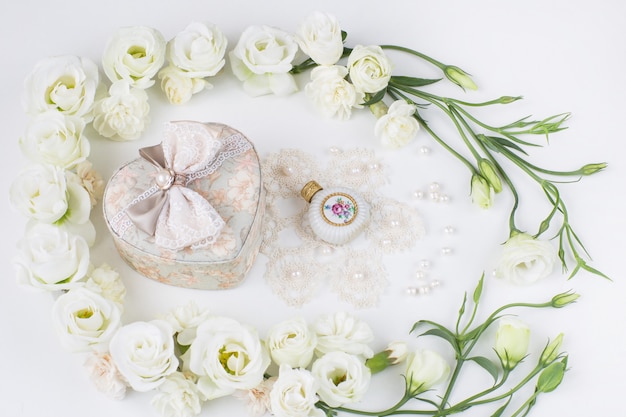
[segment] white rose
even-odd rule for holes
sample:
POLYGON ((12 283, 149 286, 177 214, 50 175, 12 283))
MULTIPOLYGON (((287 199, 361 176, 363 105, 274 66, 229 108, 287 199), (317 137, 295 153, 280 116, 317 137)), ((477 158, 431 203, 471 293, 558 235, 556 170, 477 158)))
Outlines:
POLYGON ((124 80, 133 87, 144 89, 154 85, 153 78, 164 64, 166 51, 166 43, 161 33, 153 28, 139 26, 135 27, 120 28, 112 37, 105 48, 102 60, 104 71, 113 84, 119 80, 124 80))
POLYGON ((352 51, 349 56, 347 65, 349 72, 350 78, 356 89, 361 92, 368 93, 376 93, 386 88, 390 79, 392 70, 392 65, 380 46, 367 46, 357 45, 352 51))
POLYGON ((120 400, 125 397, 127 385, 114 363, 109 353, 101 353, 93 352, 87 359, 84 364, 85 367, 94 384, 99 391, 104 393, 111 398, 120 400))
POLYGON ((450 372, 449 364, 436 352, 428 350, 417 350, 409 355, 407 362, 406 380, 409 388, 414 395, 428 390, 435 385, 445 380, 448 376, 450 372))
POLYGON ((539 240, 532 236, 526 233, 517 233, 508 239, 503 246, 502 250, 496 271, 496 275, 517 284, 529 284, 546 277, 552 273, 554 266, 557 261, 557 255, 551 243, 547 241, 539 240))
POLYGON ((234 74, 239 80, 244 82, 243 86, 245 91, 252 96, 258 96, 273 93, 279 95, 289 94, 297 90, 297 86, 293 77, 289 72, 292 68, 292 62, 298 50, 298 45, 289 34, 281 30, 267 26, 250 26, 242 34, 235 48, 230 52, 231 66, 234 74))
POLYGON ((293 368, 306 368, 312 360, 317 340, 317 337, 303 318, 300 317, 284 321, 273 326, 269 331, 267 339, 267 345, 273 360, 277 365, 287 364, 293 368))
POLYGON ((88 269, 90 252, 88 245, 84 238, 70 233, 62 227, 44 223, 33 223, 27 229, 24 237, 18 244, 19 253, 15 263, 17 270, 17 278, 20 283, 41 289, 54 291, 69 289, 78 286, 78 282, 83 279, 88 269))
POLYGON ((105 298, 112 301, 122 308, 126 292, 125 286, 118 272, 114 270, 107 264, 102 264, 100 267, 96 268, 91 267, 87 274, 86 284, 86 288, 101 295, 105 298))
POLYGON ((100 84, 98 68, 91 60, 74 56, 58 56, 45 59, 37 63, 33 70, 26 78, 25 85, 24 106, 27 113, 33 115, 52 110, 59 112, 65 115, 71 115, 83 118, 88 123, 91 119, 91 110, 100 84))
POLYGON ((272 414, 277 417, 293 417, 324 416, 322 410, 315 407, 315 405, 319 399, 316 393, 319 385, 317 381, 309 371, 304 369, 293 369, 287 365, 281 365, 279 371, 279 375, 274 384, 270 393, 270 409, 272 414))
POLYGON ((375 134, 380 140, 383 145, 392 148, 399 148, 404 146, 414 139, 419 129, 419 123, 413 116, 416 110, 416 106, 408 103, 404 100, 396 100, 389 108, 386 114, 380 117, 377 121, 375 127, 375 134))
POLYGON ((52 309, 52 316, 54 325, 63 345, 68 349, 76 352, 93 350, 100 351, 106 351, 108 347, 108 342, 121 323, 121 309, 115 302, 109 300, 94 292, 83 287, 79 287, 66 292, 57 298, 52 309))
POLYGON ((20 146, 25 155, 35 162, 54 165, 70 170, 80 163, 86 160, 90 152, 90 143, 83 135, 85 123, 82 119, 76 116, 65 116, 61 113, 53 111, 38 114, 28 125, 25 134, 20 140, 20 146))
POLYGON ((369 369, 359 357, 340 351, 328 353, 313 362, 311 372, 320 385, 318 390, 318 394, 323 401, 332 407, 338 407, 347 403, 354 403, 360 401, 364 396, 368 390, 371 378, 371 373, 369 369))
POLYGON ((320 317, 315 323, 314 328, 317 335, 317 342, 316 351, 319 355, 335 351, 342 351, 350 354, 363 356, 365 358, 369 358, 373 356, 373 351, 368 345, 374 338, 372 330, 367 323, 345 312, 340 312, 333 314, 327 314, 320 317))
POLYGON ((530 329, 527 324, 517 319, 509 317, 502 317, 499 321, 499 326, 496 335, 496 339, 494 349, 500 359, 502 364, 505 369, 512 369, 527 355, 530 338, 530 329))
POLYGON ((318 12, 314 12, 303 21, 298 27, 295 36, 296 41, 304 53, 319 65, 333 65, 340 59, 343 53, 343 42, 341 30, 338 22, 335 16, 326 13, 318 12))
POLYGON ((345 78, 348 72, 346 67, 340 66, 318 66, 311 71, 311 81, 305 87, 305 93, 311 99, 318 110, 326 117, 332 117, 337 116, 340 120, 345 120, 349 119, 353 108, 361 108, 361 104, 364 99, 364 94, 356 91, 353 85, 345 78))
POLYGON ((155 320, 150 322, 134 322, 121 327, 114 335, 110 342, 110 353, 119 371, 123 375, 134 390, 144 392, 151 390, 163 383, 164 378, 176 371, 178 364, 178 360, 175 354, 172 328, 166 321, 155 320))
POLYGON ((31 165, 21 171, 11 186, 9 197, 12 204, 19 212, 28 217, 35 220, 48 223, 54 223, 63 218, 68 210, 69 205, 65 172, 62 168, 50 165, 31 165))
POLYGON ((213 86, 201 78, 192 78, 185 72, 173 66, 167 66, 159 72, 158 77, 161 81, 160 85, 163 92, 165 92, 167 98, 170 103, 178 105, 186 103, 191 99, 192 95, 203 90, 203 89, 212 87, 213 86))
POLYGON ((167 377, 158 388, 158 393, 152 398, 152 404, 160 413, 164 417, 192 417, 200 414, 202 402, 197 388, 193 379, 180 372, 175 372, 167 377))
POLYGON ((210 24, 197 22, 193 22, 186 27, 186 29, 179 33, 168 43, 167 50, 167 56, 171 64, 187 73, 190 78, 202 78, 216 75, 225 65, 225 55, 228 42, 226 37, 217 26, 210 24))
POLYGON ((210 317, 209 311, 205 309, 200 309, 195 302, 191 301, 187 305, 178 307, 171 311, 164 319, 172 325, 175 332, 178 333, 177 338, 178 343, 183 346, 187 346, 191 345, 196 335, 196 328, 210 317))
POLYGON ((109 90, 110 96, 96 102, 94 109, 94 118, 93 125, 100 135, 108 138, 126 140, 133 140, 138 138, 143 132, 149 120, 148 115, 150 109, 146 92, 139 88, 133 88, 127 81, 119 81, 112 84, 109 90))
POLYGON ((270 362, 269 354, 259 339, 255 329, 243 325, 233 319, 221 317, 211 317, 198 327, 196 337, 186 354, 188 358, 188 368, 199 376, 198 387, 207 400, 232 394, 236 390, 245 390, 254 388, 262 382, 264 374, 270 362))

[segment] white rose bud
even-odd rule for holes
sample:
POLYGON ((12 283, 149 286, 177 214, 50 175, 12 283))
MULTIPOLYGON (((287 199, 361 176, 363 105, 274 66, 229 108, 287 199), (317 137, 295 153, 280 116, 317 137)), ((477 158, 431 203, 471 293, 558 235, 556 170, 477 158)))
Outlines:
POLYGON ((298 27, 295 36, 296 41, 304 53, 319 65, 334 65, 341 57, 343 53, 343 42, 341 30, 338 22, 335 16, 326 13, 318 12, 314 12, 303 21, 298 27))
POLYGON ((99 100, 95 105, 93 126, 102 136, 113 139, 126 140, 133 140, 139 138, 143 132, 149 120, 148 116, 150 108, 148 102, 148 97, 145 91, 139 88, 133 88, 127 81, 119 81, 112 84, 109 90, 110 97, 99 100))
POLYGON ((536 239, 535 237, 525 233, 516 233, 508 239, 503 246, 496 270, 496 276, 510 281, 517 284, 529 284, 546 277, 551 274, 557 261, 556 251, 550 242, 536 239))
POLYGON ((68 55, 47 58, 37 63, 35 67, 25 80, 24 106, 28 114, 34 115, 51 110, 70 116, 76 116, 82 118, 86 122, 91 121, 91 112, 100 84, 98 69, 97 65, 88 59, 68 55))
POLYGON ((299 46, 287 32, 268 26, 249 26, 242 34, 235 48, 230 52, 231 66, 234 74, 239 80, 244 82, 243 86, 245 91, 252 96, 258 96, 272 93, 278 95, 286 95, 297 91, 297 86, 293 77, 289 72, 292 68, 292 64, 299 46))
POLYGON ((428 350, 417 350, 409 355, 407 359, 407 369, 406 376, 410 391, 414 395, 430 389, 435 385, 444 381, 448 376, 450 372, 449 364, 436 352, 428 350))
POLYGON ((381 47, 377 46, 367 46, 357 45, 352 51, 349 56, 347 65, 351 81, 354 85, 357 91, 365 93, 376 93, 386 88, 391 77, 392 67, 391 61, 387 57, 381 47))
POLYGON ((164 64, 166 51, 166 43, 161 33, 153 28, 138 26, 121 28, 112 36, 104 50, 102 64, 105 73, 112 83, 123 80, 135 88, 144 89, 154 85, 153 78, 164 64))
POLYGON ((164 378, 176 371, 179 362, 175 354, 172 328, 166 321, 155 320, 150 322, 134 322, 121 327, 115 334, 110 342, 110 353, 119 371, 123 375, 134 390, 142 392, 147 392, 157 387, 164 382, 164 378))
POLYGON ((504 317, 499 320, 499 327, 496 333, 495 350, 502 364, 505 369, 512 369, 526 356, 528 349, 530 337, 530 329, 526 324, 519 320, 508 317, 504 317))
POLYGON ((317 340, 317 336, 310 328, 303 318, 294 318, 275 325, 268 331, 267 344, 271 356, 274 362, 278 365, 286 364, 294 368, 306 368, 312 360, 317 340))
POLYGON ((375 124, 375 134, 384 146, 391 148, 399 148, 404 146, 414 140, 419 128, 419 123, 413 116, 416 110, 416 106, 408 103, 404 100, 396 100, 389 108, 386 114, 380 117, 375 124))
POLYGON ((373 356, 373 351, 368 345, 374 338, 372 330, 367 323, 345 312, 340 312, 333 314, 322 315, 315 323, 314 327, 318 341, 315 352, 319 355, 330 352, 337 351, 342 351, 350 354, 363 356, 365 358, 369 358, 373 356))
POLYGON ((371 373, 369 369, 359 357, 340 351, 334 351, 326 354, 315 361, 312 366, 311 372, 320 385, 318 390, 318 394, 323 401, 332 407, 338 407, 344 404, 359 402, 365 395, 369 387, 371 377, 371 373))
POLYGON ((474 174, 471 179, 471 198, 473 203, 484 209, 490 208, 492 204, 492 192, 493 190, 489 183, 485 178, 478 174, 474 174))
POLYGON ((353 85, 344 78, 347 76, 347 68, 342 66, 318 66, 311 71, 311 81, 305 87, 305 93, 313 102, 316 107, 324 116, 329 118, 337 116, 341 120, 346 120, 350 118, 353 108, 362 108, 361 104, 364 99, 364 94, 356 91, 353 85))
POLYGON ((316 393, 319 385, 316 379, 308 370, 302 369, 293 369, 286 365, 281 365, 279 371, 279 375, 270 392, 270 405, 271 413, 277 417, 293 417, 324 416, 322 410, 316 408, 315 405, 319 399, 316 393))

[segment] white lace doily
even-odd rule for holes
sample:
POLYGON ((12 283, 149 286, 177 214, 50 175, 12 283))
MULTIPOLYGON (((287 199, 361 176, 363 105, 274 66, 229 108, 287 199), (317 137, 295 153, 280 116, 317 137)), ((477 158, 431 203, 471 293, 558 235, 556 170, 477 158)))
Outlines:
POLYGON ((322 285, 326 285, 343 300, 359 308, 374 307, 389 284, 383 260, 385 255, 410 249, 424 233, 424 226, 421 218, 413 207, 379 194, 379 190, 387 181, 384 166, 371 150, 362 149, 344 150, 332 149, 326 166, 321 166, 313 156, 297 149, 284 149, 267 157, 262 165, 267 207, 261 252, 269 258, 264 276, 274 293, 284 300, 288 305, 298 307, 310 301, 322 285), (301 187, 310 180, 315 180, 324 187, 342 186, 351 188, 359 192, 371 206, 371 219, 364 233, 354 241, 342 246, 332 245, 317 239, 310 228, 305 215, 309 206, 300 196, 301 187))

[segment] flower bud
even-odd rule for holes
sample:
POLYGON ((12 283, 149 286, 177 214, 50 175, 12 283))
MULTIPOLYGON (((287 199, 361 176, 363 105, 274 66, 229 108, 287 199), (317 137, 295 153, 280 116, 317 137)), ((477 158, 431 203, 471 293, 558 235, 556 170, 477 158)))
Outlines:
POLYGON ((491 187, 489 183, 485 178, 478 174, 473 174, 471 181, 471 197, 473 202, 482 208, 486 209, 491 207, 492 203, 491 192, 491 187))
POLYGON ((369 104, 369 108, 373 115, 378 119, 379 119, 386 114, 387 114, 388 110, 388 106, 382 101, 377 101, 377 102, 370 105, 369 104))
POLYGON ((386 349, 376 354, 371 358, 367 359, 366 364, 373 374, 377 373, 385 369, 389 366, 398 364, 404 361, 408 354, 408 348, 405 342, 391 342, 386 349))
POLYGON ((562 361, 554 362, 542 371, 539 377, 537 382, 536 391, 542 393, 547 393, 552 391, 558 387, 562 380, 566 369, 566 358, 562 361))
POLYGON ((477 90, 477 86, 466 72, 459 68, 455 66, 446 66, 443 71, 446 77, 451 81, 459 86, 464 89, 477 90))
POLYGON ((540 364, 545 365, 549 364, 556 360, 560 353, 559 351, 563 340, 563 333, 560 333, 553 341, 549 343, 543 351, 540 360, 540 364))
POLYGON ((588 176, 593 174, 606 168, 607 164, 605 163, 593 163, 585 165, 581 169, 582 175, 588 176))
POLYGON ((441 382, 447 378, 450 372, 449 364, 436 352, 428 350, 418 350, 410 355, 407 360, 408 364, 406 373, 406 377, 408 388, 412 395, 416 395, 429 389, 433 386, 441 382))
POLYGON ((575 302, 581 295, 571 292, 566 292, 564 293, 558 294, 552 298, 551 303, 552 307, 557 308, 561 308, 575 302))
POLYGON ((510 96, 501 96, 498 100, 499 103, 502 104, 509 104, 521 99, 523 98, 520 96, 514 96, 516 97, 510 96))
POLYGON ((490 160, 486 159, 481 159, 478 164, 479 170, 481 175, 486 179, 490 186, 494 189, 495 193, 498 193, 502 191, 502 184, 500 178, 494 165, 490 160))
POLYGON ((502 363, 503 368, 511 370, 525 357, 528 349, 530 334, 530 330, 526 324, 513 318, 505 317, 500 320, 500 325, 496 334, 495 350, 502 363))

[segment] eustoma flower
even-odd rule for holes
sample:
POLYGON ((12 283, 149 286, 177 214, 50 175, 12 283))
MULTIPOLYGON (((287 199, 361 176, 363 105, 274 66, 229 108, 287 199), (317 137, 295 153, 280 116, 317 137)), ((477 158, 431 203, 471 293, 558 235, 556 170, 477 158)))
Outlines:
POLYGON ((392 64, 380 46, 375 45, 369 46, 357 45, 352 51, 349 56, 347 65, 351 82, 353 83, 357 91, 365 93, 376 93, 386 88, 391 78, 392 68, 392 64))
POLYGON ((287 365, 281 365, 279 371, 279 375, 270 392, 270 408, 273 415, 277 417, 306 417, 310 416, 321 417, 325 415, 321 410, 316 408, 315 405, 319 399, 316 393, 318 389, 319 383, 309 371, 305 369, 293 369, 287 365))
POLYGON ((322 315, 314 324, 314 328, 317 335, 317 340, 316 353, 319 355, 336 351, 340 351, 355 355, 360 355, 366 359, 373 356, 373 351, 368 345, 373 339, 373 332, 367 323, 345 312, 337 312, 339 313, 322 315))
POLYGON ((274 362, 279 365, 285 364, 295 368, 306 368, 312 360, 317 341, 317 336, 302 317, 281 322, 270 329, 267 339, 267 343, 270 354, 274 362))
POLYGON ((318 110, 326 117, 333 117, 337 116, 340 120, 346 120, 350 118, 353 108, 360 108, 365 95, 361 92, 357 92, 353 85, 345 79, 348 73, 347 67, 336 65, 333 66, 318 66, 311 71, 311 80, 305 87, 305 93, 311 99, 318 110))
POLYGON ((335 351, 325 354, 315 361, 312 366, 311 372, 320 384, 318 394, 325 403, 332 407, 337 407, 345 404, 358 402, 364 397, 369 387, 371 376, 371 372, 362 359, 357 356, 341 351, 335 351))
POLYGON ((529 284, 546 277, 553 271, 554 266, 557 261, 557 256, 553 247, 550 242, 540 240, 526 233, 522 233, 518 232, 511 236, 503 246, 496 272, 497 276, 508 280, 517 284, 529 284))
POLYGON ((414 395, 425 391, 437 384, 445 380, 448 376, 450 372, 450 368, 447 362, 436 352, 429 350, 417 350, 411 353, 407 359, 407 366, 406 377, 410 392, 414 395))
POLYGON ((250 26, 242 33, 236 46, 230 53, 231 64, 234 75, 240 80, 244 82, 243 86, 245 91, 252 96, 258 96, 273 93, 277 95, 284 95, 289 94, 297 90, 297 86, 293 77, 289 72, 292 68, 292 63, 298 50, 298 45, 289 34, 279 29, 264 25, 262 26, 250 26))
POLYGON ((317 64, 326 66, 333 65, 340 59, 343 53, 343 42, 341 30, 337 19, 332 15, 320 12, 314 12, 305 19, 298 27, 296 33, 295 38, 302 51, 310 57, 317 64))
POLYGON ((496 335, 496 340, 494 349, 499 357, 502 364, 505 369, 513 369, 526 355, 528 350, 530 335, 530 330, 528 326, 519 320, 508 317, 500 318, 500 323, 496 335))
POLYGON ((404 146, 411 142, 415 137, 419 129, 419 123, 413 116, 416 110, 416 106, 408 103, 404 100, 395 100, 389 107, 387 113, 381 116, 377 121, 375 127, 375 133, 383 145, 390 148, 399 148, 404 146))

